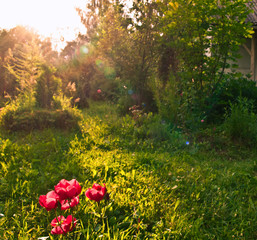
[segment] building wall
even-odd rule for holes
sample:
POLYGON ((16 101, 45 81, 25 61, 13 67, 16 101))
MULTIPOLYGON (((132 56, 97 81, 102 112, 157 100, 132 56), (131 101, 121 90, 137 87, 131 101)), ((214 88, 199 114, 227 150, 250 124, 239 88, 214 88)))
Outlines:
MULTIPOLYGON (((228 70, 233 72, 235 71, 240 72, 244 74, 252 74, 251 69, 251 56, 244 46, 241 46, 239 52, 239 54, 242 56, 237 60, 236 64, 238 65, 238 68, 228 70)), ((257 83, 257 66, 256 62, 257 58, 257 41, 255 41, 255 79, 252 80, 255 80, 257 83)), ((246 39, 245 45, 251 52, 251 49, 252 39, 246 39)), ((256 39, 256 34, 252 37, 255 37, 256 39)))
MULTIPOLYGON (((245 74, 249 74, 251 70, 250 71, 251 61, 251 57, 247 50, 242 46, 241 45, 239 52, 239 54, 242 56, 238 59, 237 64, 238 64, 238 68, 237 70, 245 74)), ((249 50, 251 50, 251 39, 246 39, 245 45, 246 45, 249 50)))

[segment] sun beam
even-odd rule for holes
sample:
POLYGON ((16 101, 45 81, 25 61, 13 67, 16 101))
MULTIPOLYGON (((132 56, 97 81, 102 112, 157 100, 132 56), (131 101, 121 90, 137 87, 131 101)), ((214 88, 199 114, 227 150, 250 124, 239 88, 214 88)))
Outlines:
POLYGON ((76 37, 79 32, 83 33, 86 31, 84 26, 81 24, 80 19, 74 7, 85 7, 85 0, 21 0, 9 0, 2 4, 1 3, 0 14, 0 29, 9 29, 14 27, 18 25, 22 25, 30 27, 34 29, 41 35, 45 37, 51 37, 55 46, 55 43, 57 48, 63 47, 65 41, 70 41, 76 37))

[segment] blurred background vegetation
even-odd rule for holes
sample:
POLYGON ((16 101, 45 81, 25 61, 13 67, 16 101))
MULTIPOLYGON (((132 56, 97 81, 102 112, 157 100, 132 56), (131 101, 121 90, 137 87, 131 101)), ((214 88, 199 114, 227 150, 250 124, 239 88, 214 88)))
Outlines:
MULTIPOLYGON (((8 30, 1 30, 0 35, 0 106, 13 105, 7 108, 14 113, 14 108, 31 109, 61 109, 65 106, 84 108, 89 106, 89 100, 102 101, 110 101, 118 105, 118 110, 122 116, 129 113, 129 108, 135 105, 144 112, 158 113, 165 120, 176 126, 182 126, 192 130, 198 128, 198 123, 203 119, 209 122, 223 122, 226 108, 237 101, 237 97, 245 97, 254 103, 253 111, 256 111, 256 85, 250 78, 239 73, 227 71, 239 56, 238 49, 253 32, 250 23, 246 23, 245 20, 250 11, 244 0, 233 2, 228 1, 216 2, 207 0, 203 1, 176 2, 168 1, 134 1, 130 8, 121 1, 88 1, 84 9, 76 9, 87 31, 87 34, 79 34, 75 40, 68 42, 61 52, 57 52, 52 49, 51 39, 43 39, 35 33, 21 26, 8 30)), ((6 115, 6 111, 2 115, 3 120, 6 115)))

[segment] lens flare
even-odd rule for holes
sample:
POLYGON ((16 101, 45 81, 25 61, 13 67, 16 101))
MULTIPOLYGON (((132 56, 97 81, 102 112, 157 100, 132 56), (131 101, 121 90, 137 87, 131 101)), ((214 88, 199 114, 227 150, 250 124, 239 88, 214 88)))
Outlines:
POLYGON ((114 68, 107 66, 109 67, 105 67, 104 70, 104 74, 107 79, 110 79, 115 78, 116 74, 115 70, 114 69, 114 68))
POLYGON ((102 60, 98 59, 95 61, 97 67, 99 68, 103 68, 104 65, 102 60))
POLYGON ((102 60, 98 59, 95 62, 96 65, 99 69, 100 70, 102 71, 104 75, 107 79, 111 79, 116 77, 116 73, 114 68, 103 62, 102 60))
POLYGON ((85 46, 81 46, 80 51, 82 54, 88 54, 89 53, 89 49, 85 46))

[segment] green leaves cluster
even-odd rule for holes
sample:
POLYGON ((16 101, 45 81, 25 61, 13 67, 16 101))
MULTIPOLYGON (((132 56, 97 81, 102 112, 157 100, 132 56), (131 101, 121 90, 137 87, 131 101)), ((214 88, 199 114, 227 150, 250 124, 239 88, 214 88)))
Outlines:
POLYGON ((112 6, 110 2, 92 1, 88 6, 88 14, 83 14, 81 9, 80 14, 86 27, 93 18, 95 24, 88 35, 100 56, 106 58, 115 70, 116 75, 125 86, 130 86, 136 95, 133 100, 135 104, 140 105, 143 101, 152 111, 157 104, 159 112, 165 117, 174 122, 184 122, 188 120, 186 116, 193 114, 197 116, 204 115, 210 98, 214 95, 218 87, 226 80, 224 77, 226 72, 239 56, 238 49, 243 43, 245 38, 249 38, 253 32, 250 23, 246 23, 246 17, 250 13, 248 1, 244 0, 231 1, 227 0, 220 1, 206 0, 148 1, 139 1, 134 1, 130 9, 123 6, 121 1, 115 1, 112 6), (183 98, 177 97, 183 92, 183 98), (184 117, 180 117, 181 112, 184 117))
POLYGON ((15 98, 21 93, 28 96, 32 100, 37 80, 41 72, 41 65, 44 64, 52 65, 57 53, 52 50, 50 39, 40 39, 37 34, 25 28, 25 27, 18 26, 8 31, 4 30, 0 31, 0 53, 1 57, 0 64, 0 81, 1 85, 0 90, 0 98, 2 103, 5 97, 5 103, 7 98, 15 98))
MULTIPOLYGON (((163 87, 171 88, 173 92, 184 93, 183 99, 181 107, 186 106, 185 111, 195 112, 199 115, 205 111, 208 98, 212 97, 219 86, 224 80, 224 76, 226 69, 230 68, 230 64, 239 57, 238 52, 239 47, 243 44, 245 38, 249 38, 253 32, 250 23, 245 22, 247 16, 250 12, 246 1, 214 1, 210 0, 198 1, 178 1, 161 2, 160 4, 163 14, 161 18, 160 30, 162 34, 160 40, 163 44, 162 47, 167 50, 163 52, 162 58, 164 58, 167 51, 171 52, 175 56, 168 62, 163 63, 171 67, 160 68, 160 79, 163 87), (166 75, 172 76, 168 82, 163 71, 166 71, 166 75)), ((162 95, 160 99, 162 102, 162 95)))
POLYGON ((199 92, 214 91, 217 84, 221 81, 221 77, 225 69, 229 67, 228 60, 235 60, 238 56, 237 52, 240 45, 244 42, 244 38, 251 37, 252 32, 250 23, 245 23, 246 18, 250 11, 246 5, 247 1, 214 1, 210 0, 198 1, 193 1, 181 1, 171 2, 165 7, 165 11, 162 20, 163 39, 172 39, 167 44, 169 47, 176 48, 177 56, 181 64, 180 68, 187 74, 188 82, 193 79, 194 87, 199 92))

